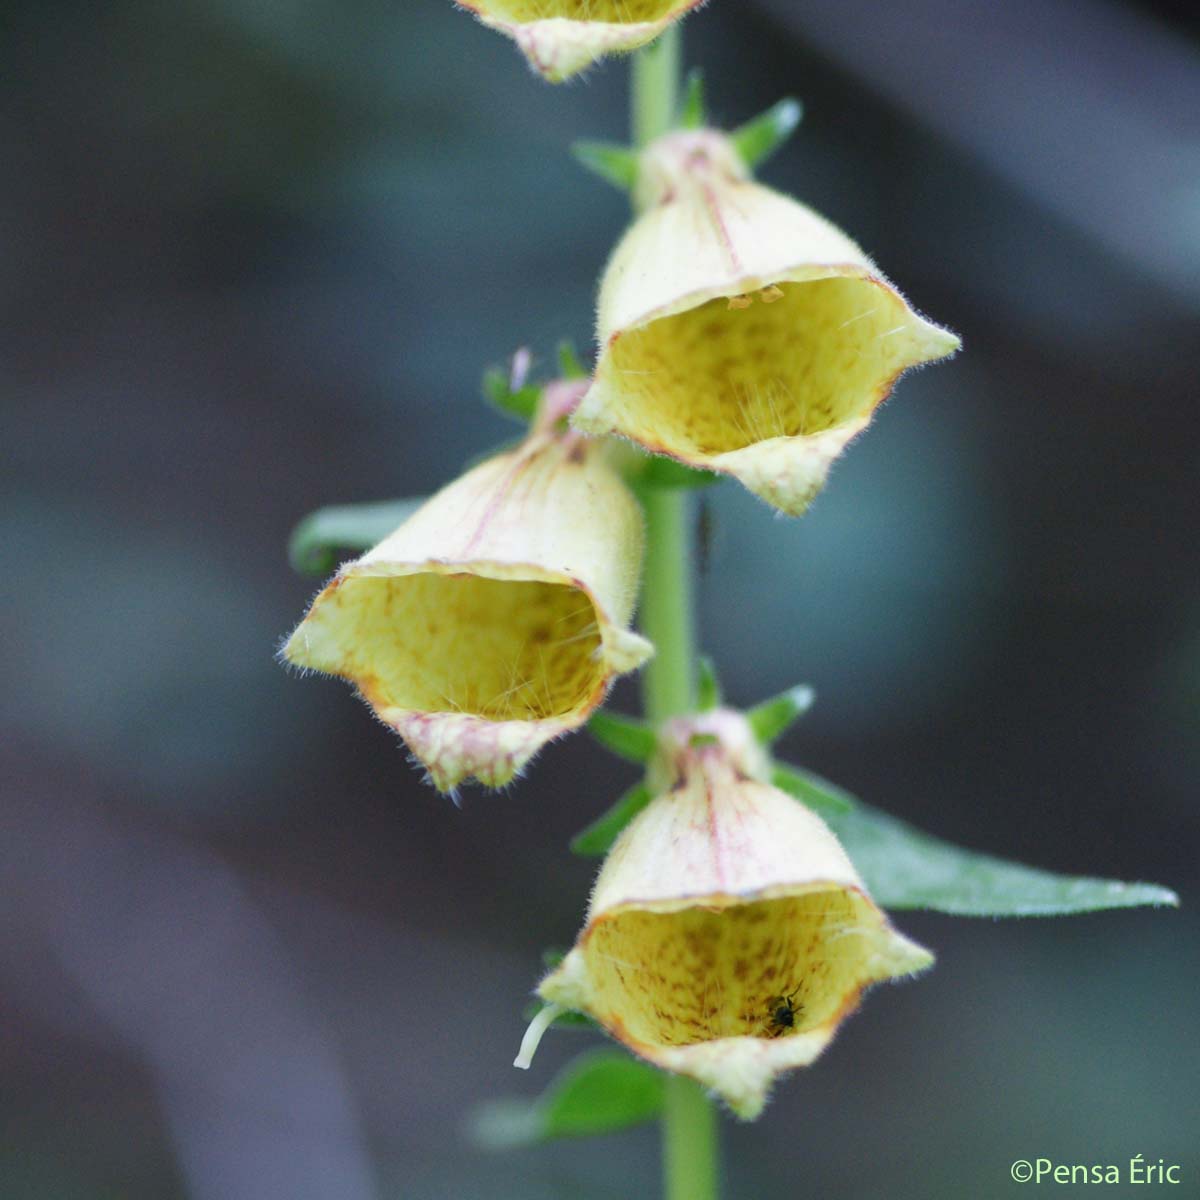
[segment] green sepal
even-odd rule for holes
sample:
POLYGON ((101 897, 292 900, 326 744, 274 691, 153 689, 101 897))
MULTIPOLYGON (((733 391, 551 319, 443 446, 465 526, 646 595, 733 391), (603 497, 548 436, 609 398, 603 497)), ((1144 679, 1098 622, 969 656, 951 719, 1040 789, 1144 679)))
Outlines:
POLYGON ((615 187, 626 192, 632 191, 638 175, 638 157, 637 152, 621 144, 589 141, 577 141, 571 145, 571 153, 581 165, 615 187))
POLYGON ((802 803, 820 816, 826 819, 849 812, 857 803, 850 794, 814 773, 787 764, 775 763, 772 768, 772 783, 802 803))
POLYGON ((606 854, 624 829, 649 803, 652 797, 646 784, 642 782, 633 786, 608 810, 599 818, 574 837, 570 843, 570 851, 582 857, 600 857, 606 854))
POLYGON ((1139 906, 1177 906, 1180 900, 1172 890, 1157 885, 1061 875, 957 847, 921 831, 858 800, 848 812, 826 815, 826 820, 844 846, 877 903, 888 909, 925 909, 958 916, 1051 916, 1139 906))
POLYGON ((598 742, 617 756, 634 763, 645 764, 653 755, 657 747, 657 739, 652 727, 638 719, 602 710, 592 715, 587 724, 588 730, 598 742))
POLYGON ((767 746, 776 740, 798 719, 810 709, 815 698, 814 690, 806 685, 799 685, 757 705, 746 713, 746 717, 758 741, 767 746))
POLYGON ((557 357, 560 377, 566 379, 579 379, 586 378, 589 374, 578 355, 575 345, 570 339, 564 339, 559 342, 557 350, 557 357))
POLYGON ((775 153, 791 135, 799 124, 803 113, 802 105, 796 99, 789 98, 782 100, 731 133, 730 137, 739 155, 748 168, 753 170, 775 153))
POLYGON ((683 90, 683 98, 679 115, 679 126, 685 129, 702 129, 707 123, 707 108, 705 94, 704 74, 702 68, 693 68, 687 75, 683 90))
POLYGON ((664 1075, 618 1050, 603 1048, 584 1053, 569 1064, 537 1100, 507 1099, 487 1102, 477 1107, 469 1122, 470 1139, 484 1148, 498 1150, 534 1145, 559 1138, 593 1136, 620 1131, 658 1118, 664 1105, 664 1075))
POLYGON ((511 386, 509 373, 500 367, 492 367, 485 372, 482 383, 483 397, 494 409, 506 416, 527 424, 533 419, 539 403, 542 389, 538 385, 526 384, 514 390, 511 386))
POLYGON ((710 711, 720 706, 723 700, 722 691, 713 660, 707 656, 700 656, 697 665, 697 698, 699 711, 703 712, 710 711))
POLYGON ((377 544, 406 520, 425 502, 423 497, 365 504, 327 507, 312 512, 299 522, 290 535, 288 546, 289 560, 294 570, 301 574, 320 576, 328 575, 338 564, 341 552, 350 551, 362 552, 377 544))

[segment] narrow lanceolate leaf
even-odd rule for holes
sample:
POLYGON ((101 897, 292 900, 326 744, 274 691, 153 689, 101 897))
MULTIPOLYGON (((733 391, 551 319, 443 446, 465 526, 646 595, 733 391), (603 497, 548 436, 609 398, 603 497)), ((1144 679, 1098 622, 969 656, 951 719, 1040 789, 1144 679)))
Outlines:
POLYGON ((697 680, 698 711, 705 712, 717 708, 723 703, 722 691, 713 660, 707 656, 701 656, 698 661, 697 680))
POLYGON ((816 695, 811 687, 801 685, 792 688, 754 707, 746 714, 754 734, 760 743, 766 745, 774 741, 811 708, 816 695))
POLYGON ((616 839, 623 830, 648 804, 651 798, 649 790, 644 783, 639 783, 628 791, 604 814, 575 837, 570 844, 571 852, 584 857, 600 857, 607 854, 616 839))
POLYGON ((637 153, 629 148, 618 144, 587 141, 579 141, 572 144, 571 151, 576 160, 587 169, 620 190, 631 191, 636 181, 638 169, 637 153))
POLYGON ((651 727, 643 721, 603 710, 593 714, 588 722, 588 730, 598 742, 617 756, 632 762, 642 764, 648 761, 656 750, 656 737, 651 727))
POLYGON ((494 1101, 478 1106, 469 1124, 472 1141, 488 1149, 507 1149, 536 1144, 559 1138, 608 1134, 656 1119, 662 1111, 664 1078, 659 1072, 619 1051, 603 1049, 586 1053, 570 1063, 542 1096, 533 1101, 515 1099, 494 1101))
POLYGON ((803 110, 799 102, 788 97, 740 127, 730 135, 736 149, 743 162, 752 170, 774 154, 792 134, 800 122, 803 110))
POLYGON ((525 423, 531 421, 536 411, 542 390, 538 386, 526 384, 513 388, 508 372, 498 366, 486 371, 483 380, 483 394, 489 404, 504 415, 525 423))
POLYGON ((356 505, 326 507, 309 514, 294 529, 289 540, 288 553, 292 567, 299 573, 320 576, 328 575, 337 565, 343 552, 362 552, 377 544, 405 521, 423 502, 422 497, 356 505))
POLYGON ((700 129, 707 123, 707 111, 703 71, 699 68, 695 68, 688 73, 684 88, 684 98, 680 110, 679 125, 686 129, 700 129))
POLYGON ((810 809, 826 819, 849 812, 857 803, 850 794, 821 777, 803 769, 776 763, 772 769, 772 783, 806 805, 810 809))
POLYGON ((1141 906, 1177 906, 1177 894, 1162 886, 1057 874, 963 849, 924 833, 895 818, 857 802, 850 811, 826 817, 878 903, 886 908, 921 908, 960 916, 1019 916, 1062 915, 1106 909, 1141 906))

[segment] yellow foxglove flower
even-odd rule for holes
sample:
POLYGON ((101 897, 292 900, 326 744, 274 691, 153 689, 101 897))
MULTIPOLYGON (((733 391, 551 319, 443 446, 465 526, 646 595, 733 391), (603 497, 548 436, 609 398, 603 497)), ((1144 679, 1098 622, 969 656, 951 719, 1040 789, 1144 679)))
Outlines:
POLYGON ((494 788, 508 783, 546 742, 581 725, 600 702, 615 675, 636 669, 653 651, 649 643, 628 629, 635 601, 643 547, 642 518, 638 503, 605 459, 603 446, 565 428, 563 417, 585 383, 564 381, 545 388, 540 419, 521 446, 478 465, 428 500, 410 519, 362 557, 344 565, 316 599, 282 651, 289 662, 351 680, 379 718, 401 735, 439 790, 450 791, 469 777, 494 788))
POLYGON ((533 69, 552 82, 561 82, 607 54, 636 49, 657 37, 669 25, 703 0, 457 0, 461 5, 475 12, 482 22, 514 39, 533 69))
POLYGON ((617 246, 604 273, 598 304, 599 359, 593 385, 573 418, 577 427, 596 434, 615 432, 687 464, 733 475, 757 495, 787 514, 800 514, 821 489, 832 462, 863 427, 906 369, 950 355, 960 344, 957 336, 919 316, 853 241, 811 209, 754 181, 728 136, 705 129, 671 133, 651 144, 640 158, 635 201, 641 214, 617 246))
POLYGON ((656 796, 616 841, 596 881, 585 925, 573 949, 539 987, 540 996, 554 1005, 586 1012, 637 1055, 663 1068, 691 1076, 720 1095, 735 1113, 749 1120, 759 1115, 775 1075, 811 1063, 823 1050, 868 985, 925 969, 933 960, 929 952, 898 933, 873 901, 835 836, 816 815, 768 783, 770 765, 743 716, 725 709, 666 723, 651 780, 656 796))

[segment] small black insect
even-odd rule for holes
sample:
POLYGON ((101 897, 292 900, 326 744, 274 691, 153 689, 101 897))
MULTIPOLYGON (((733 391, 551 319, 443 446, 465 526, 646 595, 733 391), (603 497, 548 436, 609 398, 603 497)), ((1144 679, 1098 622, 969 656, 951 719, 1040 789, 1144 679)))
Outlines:
POLYGON ((768 1007, 770 1011, 769 1025, 770 1036, 777 1037, 794 1028, 797 1017, 803 1014, 803 1005, 796 1003, 795 998, 801 988, 797 987, 789 994, 776 996, 770 1000, 768 1007))

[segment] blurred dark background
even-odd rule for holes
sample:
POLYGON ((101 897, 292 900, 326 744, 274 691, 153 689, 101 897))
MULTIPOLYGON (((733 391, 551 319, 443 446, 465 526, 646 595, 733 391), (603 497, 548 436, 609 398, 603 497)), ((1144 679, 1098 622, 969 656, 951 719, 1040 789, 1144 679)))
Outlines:
MULTIPOLYGON (((461 811, 434 794, 344 685, 286 675, 271 657, 318 584, 291 575, 283 551, 293 521, 314 506, 428 492, 511 429, 477 402, 480 370, 525 343, 546 358, 562 335, 588 345, 594 280, 626 219, 625 200, 578 170, 564 150, 573 137, 623 137, 627 71, 615 61, 558 90, 533 80, 511 45, 442 0, 119 0, 109 4, 9 2, 0 19, 0 372, 6 673, 0 753, 0 1195, 25 1199, 652 1197, 659 1177, 654 1130, 492 1157, 463 1140, 465 1114, 481 1098, 538 1093, 587 1037, 552 1032, 528 1076, 510 1068, 542 948, 574 938, 594 866, 567 856, 564 842, 633 779, 580 736, 552 747, 511 794, 469 793, 461 811)), ((900 925, 940 954, 934 974, 873 996, 815 1068, 786 1082, 758 1125, 726 1128, 728 1197, 1008 1197, 1011 1160, 1182 1162, 1187 1195, 1200 1195, 1196 1134, 1200 718, 1200 587, 1196 567, 1200 278, 1200 41, 1187 9, 1112 0, 717 0, 686 24, 687 57, 707 66, 713 115, 734 124, 790 92, 806 101, 805 125, 763 178, 807 200, 857 237, 922 310, 964 334, 962 356, 905 381, 803 522, 783 522, 729 484, 714 491, 702 635, 739 704, 805 680, 820 699, 785 753, 943 837, 1054 869, 1164 882, 1180 890, 1184 909, 999 924, 903 913, 900 925)))

